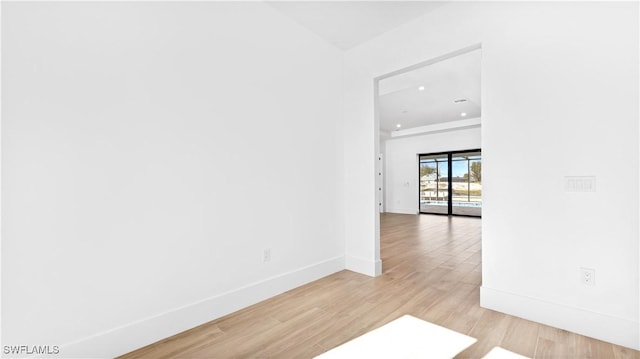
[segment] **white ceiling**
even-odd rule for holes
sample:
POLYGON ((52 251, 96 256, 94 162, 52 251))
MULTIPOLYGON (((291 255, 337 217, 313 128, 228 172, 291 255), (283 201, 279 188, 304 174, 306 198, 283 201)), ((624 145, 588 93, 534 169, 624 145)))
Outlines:
POLYGON ((345 50, 356 46, 422 15, 445 3, 441 1, 265 1, 270 5, 292 19, 341 49, 345 50))
POLYGON ((400 130, 446 122, 481 117, 480 98, 480 69, 481 53, 479 49, 474 51, 405 73, 381 80, 379 84, 379 101, 380 129, 388 132, 398 130, 397 124, 401 125, 400 130), (456 101, 464 98, 466 102, 456 103, 456 101), (467 113, 464 117, 460 113, 467 113), (425 87, 421 92, 420 87, 425 87))
MULTIPOLYGON (((400 130, 451 121, 480 117, 480 49, 472 52, 403 74, 380 81, 380 129, 389 132, 397 130, 396 124, 401 124, 400 130), (467 99, 465 103, 453 103, 457 99, 467 99), (422 92, 417 89, 421 86, 426 86, 422 92), (466 113, 465 117, 460 116, 462 112, 466 113)), ((266 3, 339 48, 346 50, 363 43, 416 18, 446 3, 446 1, 268 1, 266 3)))

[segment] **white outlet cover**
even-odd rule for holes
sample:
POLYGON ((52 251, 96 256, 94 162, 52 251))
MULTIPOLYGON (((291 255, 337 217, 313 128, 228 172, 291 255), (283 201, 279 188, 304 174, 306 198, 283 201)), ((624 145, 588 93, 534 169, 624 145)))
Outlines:
POLYGON ((595 286, 595 270, 591 268, 580 268, 581 280, 582 284, 589 286, 595 286))

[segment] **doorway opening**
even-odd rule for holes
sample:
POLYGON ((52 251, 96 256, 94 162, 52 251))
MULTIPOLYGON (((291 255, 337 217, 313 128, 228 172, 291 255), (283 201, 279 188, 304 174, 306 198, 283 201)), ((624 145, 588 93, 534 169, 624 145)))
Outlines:
POLYGON ((481 145, 481 44, 476 44, 374 78, 375 170, 375 222, 374 253, 376 261, 380 263, 380 231, 381 213, 409 214, 425 220, 430 216, 415 216, 422 213, 482 218, 481 145))

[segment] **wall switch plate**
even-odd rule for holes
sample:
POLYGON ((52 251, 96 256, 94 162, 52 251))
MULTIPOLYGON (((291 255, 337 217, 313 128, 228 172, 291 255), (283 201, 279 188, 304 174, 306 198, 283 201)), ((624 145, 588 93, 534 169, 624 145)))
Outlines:
POLYGON ((565 192, 596 192, 596 176, 565 176, 565 192))
POLYGON ((263 262, 270 262, 271 258, 271 250, 272 249, 268 248, 264 250, 263 257, 263 262))
POLYGON ((591 268, 580 268, 581 277, 581 281, 584 285, 591 286, 595 286, 595 270, 591 268))

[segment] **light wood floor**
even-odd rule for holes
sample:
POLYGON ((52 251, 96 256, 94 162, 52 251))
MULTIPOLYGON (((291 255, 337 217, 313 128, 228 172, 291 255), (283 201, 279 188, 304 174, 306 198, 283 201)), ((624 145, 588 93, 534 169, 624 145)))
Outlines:
POLYGON ((150 358, 310 358, 382 325, 405 314, 409 314, 476 338, 478 342, 460 354, 457 358, 480 358, 496 345, 526 356, 536 358, 640 358, 639 352, 540 324, 481 308, 479 304, 479 288, 481 281, 481 220, 477 218, 384 214, 381 219, 381 252, 384 268, 383 276, 373 278, 347 271, 340 272, 138 350, 121 357, 129 359, 150 358))

